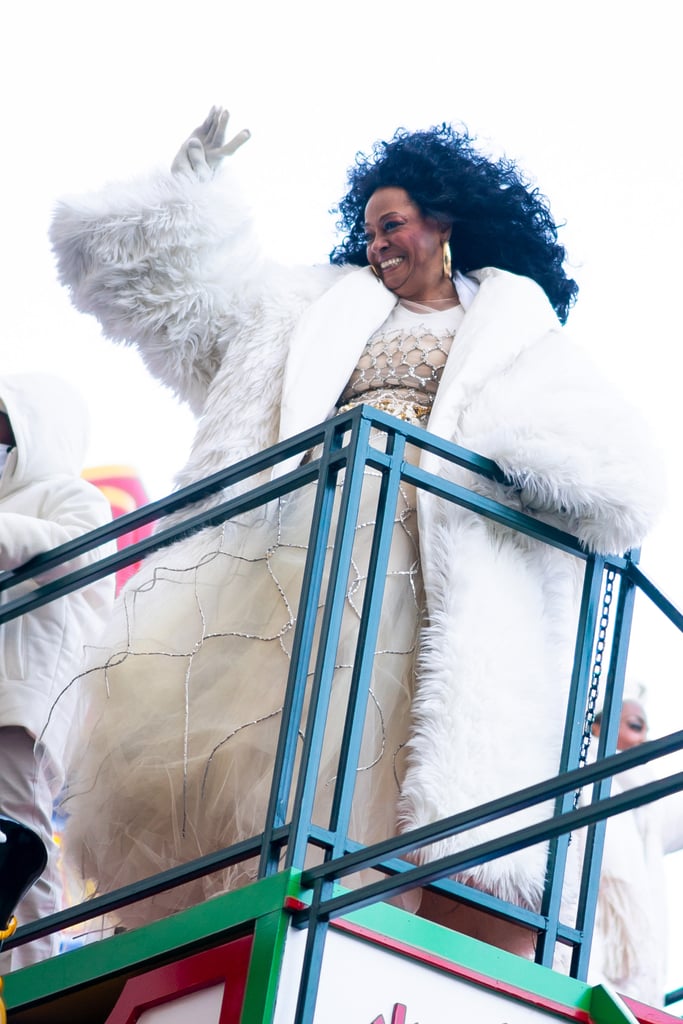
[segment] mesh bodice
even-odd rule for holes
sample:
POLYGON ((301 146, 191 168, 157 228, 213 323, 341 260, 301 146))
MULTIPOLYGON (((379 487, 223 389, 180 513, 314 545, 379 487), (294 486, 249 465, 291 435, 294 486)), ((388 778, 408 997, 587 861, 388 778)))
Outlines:
POLYGON ((387 320, 371 337, 338 403, 339 410, 344 410, 364 401, 403 419, 422 422, 429 414, 456 330, 464 315, 461 306, 438 312, 423 311, 417 314, 399 304, 387 320))

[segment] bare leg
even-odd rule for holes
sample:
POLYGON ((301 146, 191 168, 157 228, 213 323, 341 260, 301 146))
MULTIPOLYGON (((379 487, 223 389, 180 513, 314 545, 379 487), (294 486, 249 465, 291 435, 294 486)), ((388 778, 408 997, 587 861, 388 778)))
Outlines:
POLYGON ((501 919, 476 908, 470 907, 449 898, 427 891, 423 891, 418 916, 533 961, 535 954, 536 935, 534 931, 519 925, 501 919))

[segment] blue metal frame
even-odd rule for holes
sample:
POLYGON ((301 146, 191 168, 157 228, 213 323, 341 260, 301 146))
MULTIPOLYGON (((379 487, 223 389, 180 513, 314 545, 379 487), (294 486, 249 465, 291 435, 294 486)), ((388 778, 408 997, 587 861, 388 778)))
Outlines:
POLYGON ((606 817, 683 788, 683 772, 610 799, 610 777, 633 766, 683 748, 683 731, 614 756, 634 598, 639 589, 681 631, 683 615, 637 566, 637 552, 623 558, 590 555, 575 537, 404 461, 406 443, 436 454, 442 459, 511 486, 495 463, 367 406, 359 406, 289 440, 35 559, 22 568, 0 574, 0 589, 9 599, 0 606, 0 624, 139 560, 148 553, 312 483, 317 488, 270 799, 263 832, 244 842, 19 929, 7 947, 74 924, 242 860, 259 856, 259 878, 286 867, 304 868, 311 845, 323 850, 323 863, 303 872, 304 883, 311 888, 311 906, 295 915, 295 924, 309 928, 297 1021, 312 1021, 327 924, 332 918, 416 886, 425 886, 538 931, 538 962, 551 966, 558 940, 572 948, 572 974, 583 979, 587 970, 606 817), (352 798, 398 493, 401 480, 582 559, 586 565, 559 776, 439 823, 363 848, 348 838, 352 798), (329 827, 313 825, 311 818, 365 466, 373 467, 381 476, 374 534, 329 827), (453 873, 544 840, 549 842, 548 878, 540 914, 527 911, 448 879, 453 873), (606 698, 596 764, 579 768, 581 740, 601 613, 605 575, 609 570, 618 580, 610 634, 606 698), (419 867, 401 858, 419 847, 548 800, 556 801, 549 820, 419 867), (570 831, 585 826, 588 832, 576 927, 558 919, 570 831), (68 571, 69 560, 141 525, 183 510, 187 517, 139 542, 77 571, 68 571), (362 868, 374 868, 383 876, 377 881, 339 896, 334 882, 362 868), (12 586, 59 566, 67 567, 64 575, 19 598, 10 599, 12 586), (273 481, 261 482, 271 466, 308 452, 302 464, 273 481), (576 790, 593 786, 591 801, 575 809, 576 790), (335 501, 338 507, 331 562, 325 570, 335 501), (325 605, 317 648, 314 636, 319 601, 325 605), (214 506, 197 513, 191 508, 210 497, 214 506), (309 694, 306 723, 302 713, 309 694))

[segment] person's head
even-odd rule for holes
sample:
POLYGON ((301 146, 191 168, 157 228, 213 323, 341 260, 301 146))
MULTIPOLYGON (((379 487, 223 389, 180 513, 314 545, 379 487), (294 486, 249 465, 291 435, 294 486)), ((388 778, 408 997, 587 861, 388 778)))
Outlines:
POLYGON ((345 237, 329 256, 333 263, 364 266, 372 262, 366 241, 368 205, 380 190, 403 190, 425 224, 435 224, 441 232, 449 230, 453 269, 465 274, 489 265, 533 278, 544 289, 560 320, 564 323, 579 288, 564 272, 565 249, 557 242, 557 229, 546 199, 528 183, 514 163, 504 157, 494 161, 477 152, 468 133, 446 124, 413 134, 400 128, 390 141, 377 141, 368 155, 358 154, 348 174, 348 190, 336 209, 339 214, 338 227, 345 237))
POLYGON ((398 187, 382 187, 373 192, 365 207, 366 257, 377 275, 391 291, 403 298, 421 301, 443 297, 447 298, 453 295, 453 286, 444 266, 444 246, 450 237, 451 227, 450 222, 439 222, 436 218, 424 215, 405 190, 398 187))
MULTIPOLYGON (((622 704, 619 728, 617 739, 617 751, 625 751, 646 741, 648 736, 648 725, 646 713, 639 700, 632 698, 627 698, 622 704)), ((602 715, 598 713, 595 717, 593 728, 594 735, 599 735, 602 715)))

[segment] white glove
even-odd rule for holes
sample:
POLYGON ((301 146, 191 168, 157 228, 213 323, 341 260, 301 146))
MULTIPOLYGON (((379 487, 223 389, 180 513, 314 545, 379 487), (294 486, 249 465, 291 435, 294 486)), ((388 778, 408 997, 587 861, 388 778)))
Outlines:
POLYGON ((203 124, 197 127, 181 147, 172 164, 171 169, 174 174, 184 174, 202 181, 210 180, 224 157, 231 155, 250 138, 250 132, 246 129, 241 131, 228 142, 224 141, 229 115, 228 111, 221 107, 212 107, 203 124))

